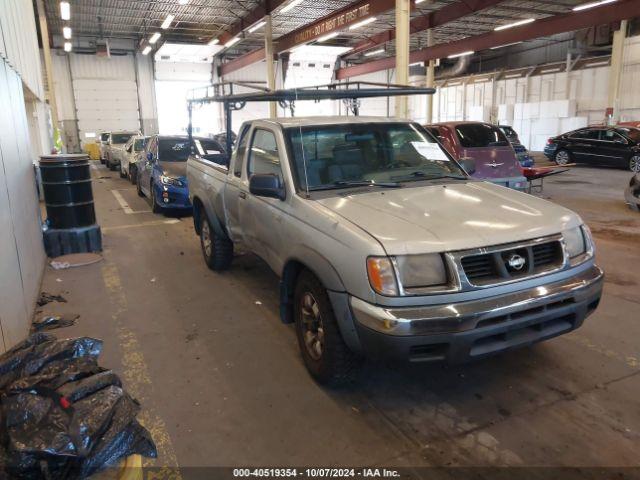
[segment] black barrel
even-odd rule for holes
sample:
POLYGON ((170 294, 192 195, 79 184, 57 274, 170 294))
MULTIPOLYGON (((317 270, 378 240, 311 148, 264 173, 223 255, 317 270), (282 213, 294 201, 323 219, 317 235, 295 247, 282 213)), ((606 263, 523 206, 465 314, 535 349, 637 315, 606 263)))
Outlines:
POLYGON ((85 154, 60 154, 40 157, 40 169, 47 215, 47 222, 50 229, 67 229, 90 226, 96 223, 95 211, 91 183, 89 156, 85 154))

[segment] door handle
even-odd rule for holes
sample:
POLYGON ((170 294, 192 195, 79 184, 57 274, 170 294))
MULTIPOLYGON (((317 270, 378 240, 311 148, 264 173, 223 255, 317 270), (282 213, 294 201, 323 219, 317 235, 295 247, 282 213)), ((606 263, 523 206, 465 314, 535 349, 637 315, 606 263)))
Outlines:
POLYGON ((240 192, 239 194, 239 198, 242 199, 246 199, 246 193, 244 192, 240 192))

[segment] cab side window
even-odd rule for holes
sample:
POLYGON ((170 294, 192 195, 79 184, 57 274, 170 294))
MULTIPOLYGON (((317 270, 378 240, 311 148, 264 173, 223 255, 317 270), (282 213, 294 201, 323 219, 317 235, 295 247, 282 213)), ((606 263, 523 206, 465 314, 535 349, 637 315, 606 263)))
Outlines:
POLYGON ((247 170, 249 178, 255 174, 272 174, 276 175, 282 179, 282 174, 279 154, 275 135, 270 131, 260 129, 256 129, 253 134, 253 138, 250 150, 247 170))
POLYGON ((240 178, 244 162, 245 153, 248 139, 249 126, 245 126, 240 134, 240 138, 238 139, 237 148, 235 152, 234 172, 234 176, 240 178))

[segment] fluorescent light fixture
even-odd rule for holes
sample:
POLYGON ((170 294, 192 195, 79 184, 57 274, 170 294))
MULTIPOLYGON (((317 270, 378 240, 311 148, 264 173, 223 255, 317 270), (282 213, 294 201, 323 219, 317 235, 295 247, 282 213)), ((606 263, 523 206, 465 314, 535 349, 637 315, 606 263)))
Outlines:
POLYGON ((239 36, 235 36, 237 37, 234 37, 225 43, 223 47, 228 48, 234 45, 239 42, 241 38, 239 36))
POLYGON ((601 61, 593 62, 585 64, 585 67, 608 66, 606 65, 609 65, 609 61, 607 60, 605 61, 601 61))
POLYGON ((320 37, 317 40, 317 42, 321 43, 333 38, 337 37, 339 34, 339 32, 335 31, 337 32, 333 32, 320 37))
POLYGON ((70 27, 66 26, 64 27, 63 28, 63 37, 68 40, 69 39, 71 39, 72 35, 72 31, 70 27))
POLYGON ((494 50, 499 49, 507 47, 516 45, 524 42, 521 41, 519 42, 515 42, 492 47, 489 49, 494 50))
POLYGON ((189 0, 178 0, 178 4, 181 5, 185 5, 189 3, 189 0))
POLYGON ((280 10, 281 13, 285 13, 292 9, 296 6, 300 4, 304 0, 294 0, 292 1, 280 10))
POLYGON ((474 54, 476 52, 472 51, 467 51, 465 52, 460 53, 456 54, 450 55, 446 58, 452 59, 474 54))
POLYGON ((535 19, 533 18, 527 18, 529 19, 525 19, 508 24, 504 25, 501 25, 494 28, 494 31, 499 31, 519 26, 531 23, 535 21, 535 19))
POLYGON ((213 46, 218 44, 220 40, 217 38, 213 38, 209 43, 208 41, 208 46, 213 46))
POLYGON ((70 5, 68 1, 61 1, 60 4, 60 13, 62 20, 70 20, 70 5))
POLYGON ((149 42, 151 44, 155 44, 159 39, 161 35, 159 32, 156 32, 150 37, 149 42))
POLYGON ((71 52, 72 48, 72 43, 70 42, 65 42, 64 45, 64 51, 67 52, 71 52))
POLYGON ((266 23, 266 21, 261 21, 259 22, 248 29, 248 33, 252 33, 264 26, 266 23))
POLYGON ((169 13, 161 25, 161 29, 166 29, 170 26, 173 21, 176 15, 170 14, 169 13))
POLYGON ((539 73, 543 74, 548 73, 556 73, 560 72, 561 69, 559 67, 555 67, 553 68, 549 68, 541 70, 540 71, 539 73))
POLYGON ((618 0, 598 0, 600 1, 596 1, 580 5, 573 8, 573 11, 580 11, 584 10, 589 9, 614 2, 618 0))
POLYGON ((415 0, 415 2, 414 2, 416 5, 424 2, 426 0, 415 0))
POLYGON ((371 17, 358 22, 357 22, 349 26, 349 30, 354 30, 362 26, 375 22, 378 19, 375 17, 371 17))
POLYGON ((148 45, 143 49, 142 54, 144 55, 148 55, 152 49, 152 47, 148 45))
POLYGON ((375 50, 364 53, 364 56, 372 56, 380 54, 385 52, 384 48, 380 48, 380 49, 375 50))
POLYGON ((420 66, 424 63, 426 62, 413 62, 415 63, 410 63, 409 66, 420 66))
POLYGON ((505 75, 506 80, 507 79, 520 78, 522 77, 522 73, 513 73, 511 74, 505 75))

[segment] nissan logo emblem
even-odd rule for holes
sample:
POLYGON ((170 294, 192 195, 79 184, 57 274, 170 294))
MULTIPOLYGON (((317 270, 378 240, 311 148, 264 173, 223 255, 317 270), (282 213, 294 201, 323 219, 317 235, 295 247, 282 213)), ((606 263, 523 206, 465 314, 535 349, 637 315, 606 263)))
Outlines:
POLYGON ((526 263, 526 262, 525 258, 518 254, 514 254, 510 256, 508 260, 507 259, 508 266, 517 271, 519 271, 523 269, 526 263))

